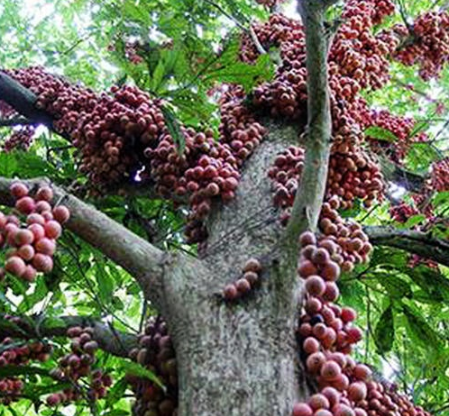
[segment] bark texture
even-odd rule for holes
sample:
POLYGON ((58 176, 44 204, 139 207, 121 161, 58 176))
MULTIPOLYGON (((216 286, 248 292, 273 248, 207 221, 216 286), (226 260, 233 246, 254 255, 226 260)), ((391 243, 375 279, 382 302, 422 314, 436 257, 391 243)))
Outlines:
POLYGON ((271 184, 267 177, 267 167, 271 165, 277 153, 289 145, 294 134, 279 134, 280 130, 272 124, 269 136, 247 163, 235 200, 219 209, 209 221, 209 245, 203 254, 201 267, 192 268, 179 263, 169 271, 165 287, 165 295, 170 312, 167 319, 175 345, 180 379, 180 416, 217 416, 225 413, 233 416, 250 415, 288 416, 296 400, 307 397, 310 391, 301 371, 295 332, 301 295, 301 285, 296 276, 296 256, 293 260, 277 246, 282 229, 278 221, 279 213, 272 208, 271 184), (225 285, 237 279, 245 262, 251 257, 262 259, 263 267, 261 286, 246 298, 231 304, 224 301, 220 293, 225 285), (295 282, 293 288, 283 282, 295 282))

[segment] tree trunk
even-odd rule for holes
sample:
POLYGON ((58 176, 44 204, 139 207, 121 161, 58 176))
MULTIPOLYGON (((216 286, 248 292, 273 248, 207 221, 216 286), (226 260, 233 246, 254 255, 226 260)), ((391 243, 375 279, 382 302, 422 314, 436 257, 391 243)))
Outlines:
POLYGON ((278 152, 297 141, 297 135, 293 129, 280 129, 270 125, 270 134, 246 165, 236 199, 224 207, 210 219, 208 247, 203 254, 202 267, 193 269, 178 263, 168 273, 165 289, 168 310, 167 323, 176 348, 180 394, 179 416, 220 416, 224 414, 235 416, 289 416, 294 402, 307 396, 309 391, 301 366, 295 333, 301 296, 301 285, 296 276, 296 258, 279 249, 278 244, 282 229, 278 221, 279 213, 273 209, 271 187, 267 172, 278 152), (262 285, 243 299, 228 304, 221 296, 221 292, 226 284, 237 280, 244 264, 251 256, 263 260, 262 285))

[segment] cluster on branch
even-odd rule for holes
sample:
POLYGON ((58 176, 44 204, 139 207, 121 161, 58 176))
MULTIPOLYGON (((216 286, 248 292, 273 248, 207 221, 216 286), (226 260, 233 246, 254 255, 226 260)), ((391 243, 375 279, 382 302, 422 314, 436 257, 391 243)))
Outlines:
MULTIPOLYGON (((0 337, 0 367, 11 366, 25 366, 34 361, 44 362, 48 360, 52 351, 52 347, 48 344, 40 341, 26 342, 19 342, 9 337, 0 337)), ((7 405, 20 398, 23 391, 24 383, 19 377, 0 377, 0 403, 7 405)), ((16 324, 20 321, 17 317, 6 315, 4 317, 5 321, 16 324)))
POLYGON ((139 347, 130 352, 130 358, 153 372, 164 385, 166 389, 163 389, 157 384, 149 379, 132 376, 127 377, 136 396, 136 401, 133 409, 135 416, 176 416, 178 404, 178 384, 176 360, 171 339, 168 334, 166 324, 160 316, 149 320, 146 324, 144 334, 141 335, 139 341, 139 347))
POLYGON ((95 354, 98 348, 98 343, 93 339, 94 329, 90 327, 73 327, 67 330, 67 335, 71 340, 71 353, 65 355, 59 361, 59 368, 52 371, 53 377, 61 381, 70 382, 72 387, 67 388, 60 392, 51 394, 47 398, 47 404, 50 406, 56 406, 62 403, 65 405, 79 400, 85 398, 91 401, 97 400, 106 396, 107 388, 112 385, 112 378, 100 369, 93 370, 92 366, 95 364, 95 354), (80 384, 83 379, 87 381, 88 388, 86 392, 80 384))
MULTIPOLYGON (((348 354, 363 335, 355 325, 356 311, 335 305, 340 294, 336 282, 342 272, 350 272, 356 264, 366 262, 372 248, 360 225, 344 221, 337 210, 351 207, 357 199, 368 206, 383 198, 384 185, 378 162, 365 148, 364 130, 372 125, 391 130, 398 138, 398 144, 381 144, 370 138, 373 148, 387 148, 396 162, 402 160, 411 142, 412 121, 394 116, 386 112, 372 112, 360 92, 367 89, 379 89, 389 81, 388 58, 392 56, 408 64, 420 63, 424 78, 437 74, 449 55, 446 45, 447 14, 438 14, 439 26, 431 25, 429 15, 420 16, 414 26, 414 36, 404 45, 399 45, 406 34, 402 26, 374 35, 372 29, 395 11, 391 0, 350 0, 345 3, 342 20, 329 51, 328 66, 330 81, 332 124, 332 146, 326 195, 319 222, 323 236, 318 242, 312 233, 302 234, 298 273, 305 281, 307 297, 298 332, 306 367, 320 387, 320 392, 305 403, 295 404, 293 416, 388 416, 399 413, 417 416, 426 414, 393 388, 373 380, 369 368, 354 361, 348 354)), ((212 130, 201 132, 179 125, 184 148, 181 153, 163 102, 134 87, 113 87, 109 94, 99 94, 47 73, 41 67, 4 71, 37 95, 37 107, 53 117, 53 129, 69 139, 76 149, 76 161, 79 171, 86 174, 93 193, 104 193, 113 185, 137 181, 155 188, 160 196, 178 202, 187 201, 190 210, 186 232, 189 243, 205 242, 207 238, 205 221, 215 202, 227 202, 233 199, 239 183, 242 166, 266 136, 266 130, 245 103, 247 96, 241 87, 227 86, 220 100, 221 119, 219 140, 215 140, 212 130)), ((307 99, 306 43, 303 24, 279 14, 273 14, 268 22, 254 26, 254 32, 264 49, 279 48, 281 61, 274 79, 256 87, 250 97, 258 110, 276 117, 294 119, 301 128, 306 142, 307 99)), ((61 231, 60 223, 68 219, 68 211, 50 205, 52 189, 42 188, 32 197, 28 196, 28 190, 19 184, 11 190, 17 201, 16 209, 27 217, 27 226, 23 230, 15 216, 0 216, 0 242, 11 246, 5 270, 32 281, 36 271, 51 271, 55 241, 61 231)), ((129 377, 137 398, 135 414, 172 416, 177 414, 178 386, 174 350, 164 322, 159 318, 148 324, 130 358, 154 372, 165 383, 166 391, 148 379, 129 377)), ((111 379, 98 371, 91 373, 96 345, 90 328, 75 328, 68 334, 72 339, 72 352, 61 360, 58 377, 76 382, 82 377, 90 377, 89 400, 103 397, 111 379)), ((278 154, 267 173, 273 184, 274 204, 282 210, 281 222, 286 225, 301 179, 305 154, 303 148, 292 146, 278 154)), ((261 266, 257 260, 251 258, 242 270, 242 277, 225 288, 224 298, 233 300, 249 292, 259 281, 261 266)), ((249 34, 242 36, 240 59, 247 63, 254 63, 260 53, 249 34)), ((75 388, 49 396, 48 403, 54 405, 80 399, 82 392, 75 388)), ((442 177, 447 170, 445 162, 434 166, 433 186, 440 191, 447 185, 442 177)), ((414 211, 405 209, 394 212, 395 217, 405 221, 414 211)), ((259 0, 270 7, 276 2, 269 0, 259 0)))
POLYGON ((300 276, 305 279, 307 297, 304 311, 299 324, 298 334, 306 364, 307 370, 316 381, 319 387, 319 393, 315 394, 305 403, 296 403, 292 412, 292 416, 355 416, 405 414, 420 416, 430 415, 421 408, 414 406, 407 396, 399 393, 394 385, 375 380, 369 367, 356 361, 349 355, 353 345, 362 339, 362 331, 354 325, 357 314, 352 308, 340 307, 334 302, 338 299, 338 290, 335 282, 339 279, 340 271, 335 260, 338 244, 326 237, 318 241, 312 233, 306 232, 300 238, 302 248, 299 269, 300 276))
POLYGON ((389 159, 396 163, 401 164, 403 161, 413 143, 424 142, 428 139, 427 135, 422 132, 413 136, 412 133, 415 126, 415 122, 412 118, 396 116, 385 110, 371 112, 369 122, 367 123, 368 127, 378 127, 390 131, 394 135, 397 140, 380 140, 368 136, 369 143, 372 150, 376 152, 381 151, 385 152, 389 159))
POLYGON ((4 277, 7 272, 26 281, 31 282, 35 280, 38 272, 47 273, 53 269, 53 256, 56 250, 56 241, 62 234, 62 224, 69 220, 70 214, 69 210, 64 205, 52 206, 53 192, 49 186, 41 186, 36 192, 31 192, 24 183, 16 182, 10 188, 11 196, 16 199, 14 213, 7 215, 0 211, 0 248, 8 248, 5 255, 6 259, 4 269, 0 267, 0 277, 4 277), (26 218, 23 222, 21 217, 26 218))

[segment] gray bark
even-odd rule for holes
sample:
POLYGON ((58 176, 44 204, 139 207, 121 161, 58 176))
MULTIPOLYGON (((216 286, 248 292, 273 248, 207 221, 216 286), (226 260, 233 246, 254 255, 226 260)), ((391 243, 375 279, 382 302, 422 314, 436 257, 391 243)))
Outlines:
POLYGON ((281 135, 274 125, 270 127, 270 134, 247 163, 235 200, 216 211, 209 224, 209 247, 203 255, 202 267, 190 268, 179 263, 167 274, 165 295, 169 312, 167 319, 176 350, 180 388, 180 416, 254 415, 288 416, 295 401, 306 397, 310 392, 301 369, 295 332, 301 295, 301 285, 296 276, 296 258, 288 258, 277 246, 282 229, 277 219, 279 215, 272 207, 271 183, 267 178, 267 167, 271 165, 277 153, 289 145, 296 135, 289 132, 281 135), (246 260, 252 257, 263 259, 262 284, 245 298, 231 304, 224 301, 220 294, 225 284, 236 280, 246 260), (293 287, 284 284, 284 282, 295 282, 293 287))

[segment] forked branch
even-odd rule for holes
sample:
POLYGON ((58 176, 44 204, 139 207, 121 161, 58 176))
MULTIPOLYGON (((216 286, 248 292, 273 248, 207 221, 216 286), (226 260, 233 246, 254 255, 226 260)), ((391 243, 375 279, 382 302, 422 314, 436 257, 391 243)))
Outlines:
MULTIPOLYGON (((164 266, 169 259, 168 255, 96 209, 70 194, 60 187, 52 185, 56 200, 67 206, 71 212, 71 218, 67 224, 67 228, 91 245, 98 249, 114 262, 122 267, 132 275, 140 285, 146 298, 154 303, 155 307, 161 307, 163 302, 163 292, 164 266)), ((10 195, 9 189, 14 180, 0 177, 0 204, 7 206, 14 206, 14 201, 10 195)), ((44 179, 22 180, 31 190, 43 183, 47 183, 44 179)))

